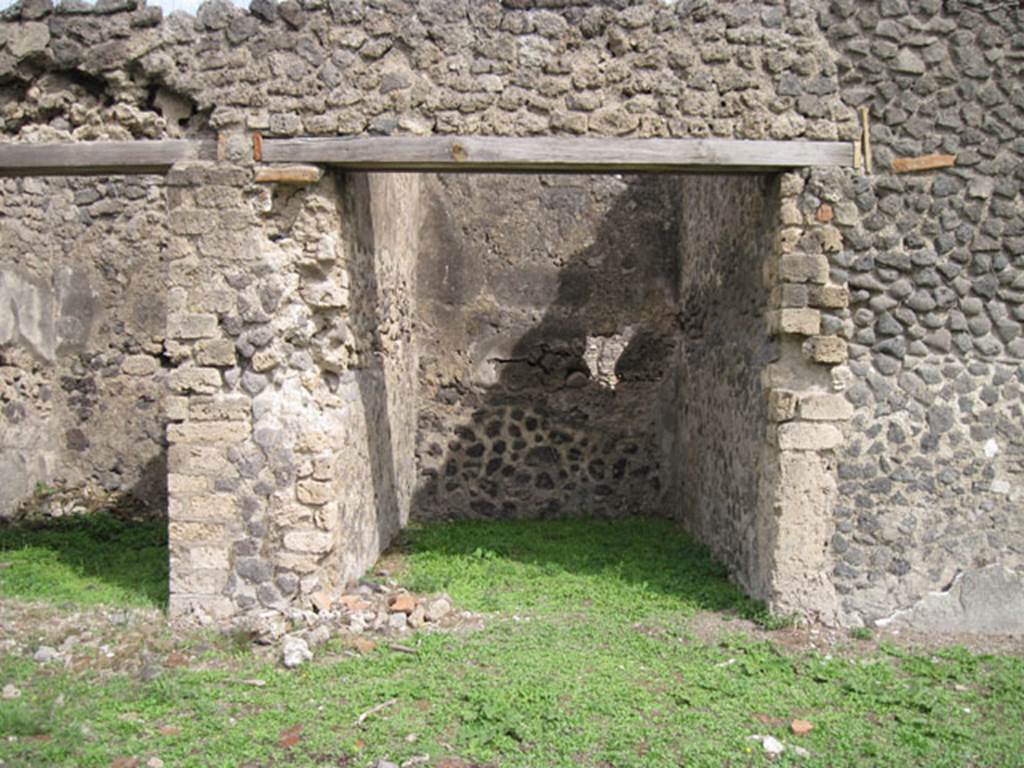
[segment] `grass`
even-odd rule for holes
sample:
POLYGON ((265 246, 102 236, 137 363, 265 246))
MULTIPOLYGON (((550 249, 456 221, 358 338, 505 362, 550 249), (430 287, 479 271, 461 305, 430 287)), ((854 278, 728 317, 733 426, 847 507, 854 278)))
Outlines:
POLYGON ((167 521, 155 520, 127 520, 106 511, 93 514, 42 521, 34 520, 0 527, 0 559, 5 565, 0 571, 0 594, 4 599, 41 600, 87 606, 96 605, 162 607, 166 605, 168 594, 167 521))
POLYGON ((22 698, 0 702, 0 757, 7 765, 108 766, 118 758, 161 758, 167 766, 373 766, 380 758, 399 763, 426 754, 436 766, 442 756, 458 755, 470 764, 501 766, 754 766, 770 764, 751 734, 772 734, 789 746, 775 765, 1020 766, 1024 752, 1024 659, 1012 656, 974 655, 962 649, 915 653, 891 646, 830 656, 790 651, 767 635, 745 631, 741 617, 764 618, 764 612, 736 591, 706 554, 666 522, 632 521, 459 524, 414 531, 402 559, 401 579, 415 590, 448 592, 460 608, 487 614, 485 630, 465 635, 423 634, 402 642, 417 644, 417 655, 390 652, 384 645, 368 656, 326 658, 289 673, 224 643, 201 652, 190 666, 166 669, 157 679, 36 664, 24 655, 0 656, 0 684, 16 682, 22 698), (693 624, 710 613, 737 628, 711 640, 699 640, 693 624), (806 736, 790 736, 787 724, 797 716, 814 722, 806 736), (395 702, 356 726, 358 715, 391 699, 395 702), (252 677, 265 681, 263 688, 241 683, 252 677), (795 744, 809 750, 810 757, 795 756, 795 744))

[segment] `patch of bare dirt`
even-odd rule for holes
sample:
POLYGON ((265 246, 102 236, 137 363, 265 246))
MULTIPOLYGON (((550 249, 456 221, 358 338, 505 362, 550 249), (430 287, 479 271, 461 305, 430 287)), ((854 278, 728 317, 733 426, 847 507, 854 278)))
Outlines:
POLYGON ((914 632, 907 629, 872 628, 870 637, 858 638, 849 629, 830 627, 817 624, 797 626, 773 630, 767 630, 748 620, 713 612, 701 612, 692 618, 687 629, 701 643, 717 643, 729 634, 743 634, 755 639, 771 642, 793 653, 816 652, 855 656, 869 655, 879 650, 883 643, 903 649, 924 652, 934 651, 953 647, 963 647, 975 654, 995 654, 1024 656, 1024 636, 1006 635, 986 635, 966 633, 939 634, 914 632))

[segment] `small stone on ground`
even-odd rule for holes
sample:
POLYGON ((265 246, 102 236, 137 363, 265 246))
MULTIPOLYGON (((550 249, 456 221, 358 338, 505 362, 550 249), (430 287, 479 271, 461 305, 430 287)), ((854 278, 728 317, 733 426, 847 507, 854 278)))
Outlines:
POLYGON ((301 638, 293 636, 286 636, 282 644, 282 655, 284 666, 289 669, 298 667, 305 662, 310 660, 314 657, 306 641, 301 638))

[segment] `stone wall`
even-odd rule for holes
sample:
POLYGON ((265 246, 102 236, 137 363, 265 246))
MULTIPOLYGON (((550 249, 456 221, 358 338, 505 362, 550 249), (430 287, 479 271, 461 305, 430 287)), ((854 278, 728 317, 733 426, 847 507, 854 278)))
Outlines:
POLYGON ((273 135, 392 133, 432 134, 706 136, 833 139, 854 135, 855 118, 838 97, 834 56, 816 21, 814 3, 667 3, 655 0, 578 3, 483 0, 303 0, 258 0, 249 12, 222 0, 204 3, 195 18, 179 12, 161 20, 158 8, 136 8, 134 0, 111 0, 94 11, 64 3, 51 15, 44 0, 18 21, 14 11, 0 38, 0 116, 3 133, 29 138, 89 138, 112 122, 121 133, 137 136, 237 127, 273 135))
POLYGON ((777 238, 779 198, 776 178, 755 176, 681 177, 676 205, 679 238, 673 251, 680 264, 679 282, 681 334, 671 392, 664 398, 666 413, 674 427, 671 466, 672 511, 750 590, 762 568, 757 522, 760 485, 764 480, 764 442, 768 426, 767 407, 760 373, 777 355, 766 321, 769 297, 762 280, 777 238))
MULTIPOLYGON (((195 18, 112 0, 91 11, 34 0, 0 21, 0 133, 16 141, 222 135, 241 163, 246 130, 270 135, 465 134, 855 139, 858 107, 868 108, 874 152, 874 172, 797 173, 781 178, 778 232, 763 283, 776 357, 759 374, 768 415, 755 536, 761 564, 740 579, 775 606, 855 623, 891 617, 924 625, 953 600, 963 607, 938 623, 968 627, 1023 593, 1021 410, 1024 104, 1024 11, 982 0, 790 0, 759 3, 661 2, 558 3, 521 1, 257 0, 250 13, 223 2, 207 3, 195 18), (956 154, 953 167, 915 174, 892 174, 890 160, 932 152, 956 154)), ((136 438, 158 427, 160 418, 135 403, 171 367, 188 403, 242 393, 265 377, 270 414, 295 401, 306 369, 320 376, 308 414, 363 412, 359 376, 393 378, 374 413, 404 405, 401 371, 413 370, 415 346, 391 347, 346 320, 345 333, 335 324, 337 306, 311 310, 317 331, 296 346, 280 310, 260 309, 270 273, 234 265, 235 253, 275 253, 289 225, 258 211, 239 230, 225 220, 206 233, 211 202, 179 205, 171 194, 172 212, 189 213, 173 238, 152 215, 141 235, 111 228, 109 241, 136 245, 89 278, 100 308, 126 324, 113 335, 94 329, 84 362, 62 353, 40 359, 35 345, 58 349, 45 323, 0 313, 4 360, 4 442, 39 470, 4 469, 26 488, 59 463, 73 478, 112 478, 121 449, 55 451, 73 428, 98 446, 108 439, 79 425, 100 389, 136 438), (159 254, 164 238, 172 285, 223 290, 216 301, 175 293, 162 350, 159 331, 128 323, 125 304, 99 286, 141 253, 159 254), (249 339, 235 351, 245 362, 201 363, 199 349, 267 325, 283 330, 271 347, 310 354, 312 369, 269 363, 249 339), (56 440, 24 425, 41 423, 47 397, 57 402, 56 440), (214 317, 196 321, 207 337, 180 337, 174 313, 214 317), (123 401, 113 392, 128 360, 142 373, 138 389, 126 377, 123 401), (176 274, 184 237, 196 266, 176 274), (57 392, 66 368, 84 391, 57 392), (357 350, 368 347, 380 351, 378 366, 357 350)), ((356 451, 342 443, 319 446, 301 461, 255 442, 254 424, 267 414, 249 405, 241 428, 226 428, 216 449, 258 459, 238 485, 189 491, 185 481, 176 492, 220 503, 266 511, 291 485, 325 483, 346 492, 319 460, 356 451), (261 496, 274 473, 295 465, 295 478, 261 496)), ((4 291, 22 306, 52 307, 37 316, 59 318, 61 260, 46 254, 37 226, 26 250, 17 244, 0 259, 4 291)), ((63 183, 33 194, 33 182, 4 182, 4 212, 63 205, 68 217, 51 243, 75 242, 98 225, 72 222, 71 210, 106 205, 111 195, 75 204, 74 196, 101 183, 63 183)), ((314 588, 337 543, 313 553, 283 549, 257 522, 239 560, 290 551, 314 569, 301 575, 282 564, 277 593, 314 588)), ((360 205, 322 186, 319 192, 279 193, 284 210, 299 210, 319 197, 335 201, 311 217, 352 244, 360 205)), ((379 446, 363 454, 372 476, 397 478, 375 501, 402 514, 407 460, 395 458, 393 474, 379 446)), ((325 283, 342 279, 330 269, 294 266, 285 255, 274 278, 325 283)), ((246 211, 263 198, 246 177, 230 177, 223 197, 246 211)), ((458 393, 430 407, 474 430, 471 403, 458 393)), ((254 599, 267 570, 254 564, 256 578, 229 589, 231 606, 254 599)), ((109 220, 129 223, 158 201, 144 184, 145 195, 109 220)), ((396 457, 411 454, 401 416, 392 413, 390 443, 396 457)), ((445 398, 444 377, 476 375, 467 356, 426 386, 445 398)), ((339 414, 355 445, 380 432, 339 414)), ((434 439, 420 444, 421 462, 438 460, 452 448, 434 439)), ((405 328, 410 316, 381 289, 376 300, 405 328)), ((119 484, 131 485, 142 469, 121 463, 119 484)), ((171 398, 167 410, 183 428, 181 401, 171 398)), ((213 559, 209 571, 230 575, 236 566, 213 559)), ((228 542, 244 531, 234 525, 214 532, 228 542)), ((402 266, 383 282, 413 278, 402 266)), ((147 457, 160 455, 157 441, 146 437, 147 457)), ((322 530, 302 511, 303 530, 322 530)), ((425 340, 425 373, 435 356, 425 340)), ((674 444, 662 433, 659 456, 674 444)), ((1 237, 13 237, 8 214, 1 237)))
POLYGON ((281 608, 340 586, 368 568, 407 518, 412 482, 414 352, 410 335, 411 258, 416 235, 416 181, 407 177, 325 177, 315 186, 300 189, 254 185, 249 167, 203 163, 177 165, 168 176, 172 253, 172 304, 167 331, 177 353, 171 387, 169 438, 172 614, 223 617, 260 608, 281 608))
POLYGON ((166 478, 163 403, 167 361, 164 356, 166 262, 163 254, 166 238, 162 177, 121 178, 61 182, 35 179, 0 180, 0 519, 10 516, 40 487, 94 485, 115 493, 131 493, 158 510, 162 509, 166 478))
POLYGON ((370 567, 400 528, 408 523, 413 503, 418 390, 417 351, 413 335, 417 260, 422 257, 419 242, 422 212, 419 174, 354 175, 342 178, 346 218, 350 232, 351 274, 355 275, 352 314, 365 324, 358 331, 366 348, 354 373, 359 389, 363 423, 356 441, 343 449, 348 453, 354 445, 358 455, 342 457, 345 465, 339 477, 345 505, 341 524, 349 539, 340 562, 341 580, 354 580, 370 567), (349 555, 355 538, 355 557, 349 555))
POLYGON ((821 204, 823 186, 842 194, 834 212, 844 236, 844 248, 832 255, 832 278, 850 283, 851 309, 827 320, 850 340, 850 363, 844 372, 846 396, 855 409, 846 445, 837 452, 840 500, 831 546, 843 613, 869 621, 902 610, 903 621, 949 629, 967 629, 985 612, 1003 613, 1003 627, 1024 627, 1008 608, 1024 594, 1024 438, 1021 398, 1024 381, 1024 204, 1020 193, 1024 175, 1024 14, 1009 7, 983 14, 980 2, 924 2, 868 4, 833 2, 821 22, 836 52, 843 99, 850 106, 870 109, 877 174, 868 177, 811 181, 803 201, 806 210, 821 204), (955 154, 954 167, 928 173, 897 175, 887 172, 891 158, 936 152, 955 154), (944 601, 958 605, 937 623, 930 617, 944 601), (957 582, 966 575, 977 587, 962 598, 957 582))
POLYGON ((430 205, 418 262, 417 340, 421 350, 419 448, 421 483, 414 510, 421 518, 663 515, 657 396, 662 381, 670 375, 677 332, 674 240, 677 224, 670 183, 657 177, 457 175, 434 178, 429 185, 430 205))

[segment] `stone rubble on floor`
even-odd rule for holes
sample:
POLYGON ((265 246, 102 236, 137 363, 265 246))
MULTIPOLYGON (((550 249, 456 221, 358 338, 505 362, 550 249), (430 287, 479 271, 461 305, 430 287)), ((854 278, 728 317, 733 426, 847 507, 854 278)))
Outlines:
POLYGON ((412 631, 449 631, 482 627, 482 618, 470 612, 455 611, 448 595, 418 596, 399 587, 393 580, 377 581, 364 579, 347 590, 330 593, 324 590, 311 596, 312 609, 292 608, 282 611, 271 609, 238 617, 228 631, 246 633, 256 645, 280 645, 282 662, 286 668, 294 668, 313 658, 313 651, 334 637, 369 636, 361 643, 352 643, 357 648, 373 648, 373 637, 395 640, 407 636, 412 631))

